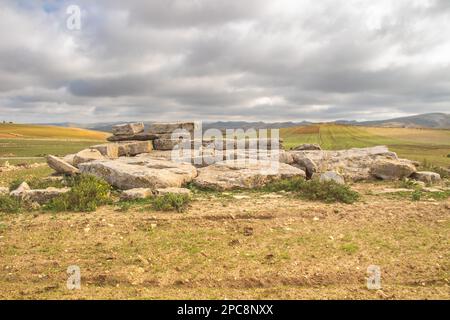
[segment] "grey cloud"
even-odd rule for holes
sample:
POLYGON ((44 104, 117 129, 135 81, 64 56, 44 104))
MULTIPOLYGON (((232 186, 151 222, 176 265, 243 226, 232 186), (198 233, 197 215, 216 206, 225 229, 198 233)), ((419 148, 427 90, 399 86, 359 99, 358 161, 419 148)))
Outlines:
POLYGON ((388 5, 386 1, 322 0, 277 0, 226 1, 220 0, 80 1, 59 1, 41 0, 27 6, 11 0, 4 3, 4 18, 0 20, 0 116, 26 122, 71 121, 83 120, 98 121, 143 119, 154 120, 185 119, 223 120, 230 119, 269 120, 372 119, 391 113, 397 115, 436 111, 448 113, 450 54, 450 7, 447 0, 433 0, 427 5, 400 0, 388 5), (65 8, 70 4, 78 4, 82 9, 82 31, 69 31, 65 26, 65 8))

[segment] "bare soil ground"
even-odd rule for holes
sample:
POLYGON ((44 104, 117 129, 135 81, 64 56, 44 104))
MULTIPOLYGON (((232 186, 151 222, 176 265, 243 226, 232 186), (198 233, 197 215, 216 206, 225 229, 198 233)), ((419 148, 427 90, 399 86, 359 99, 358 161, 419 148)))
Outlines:
POLYGON ((211 299, 433 299, 450 299, 450 199, 413 201, 406 198, 372 194, 385 185, 365 183, 352 186, 363 194, 362 200, 352 205, 311 202, 295 199, 287 194, 257 193, 197 194, 187 213, 156 212, 144 207, 136 207, 124 212, 113 206, 104 207, 94 213, 27 213, 16 215, 0 215, 0 298, 5 299, 211 299), (368 265, 378 265, 381 269, 382 290, 368 290, 366 286, 367 269, 368 265), (71 265, 78 265, 81 270, 81 290, 66 289, 67 269, 71 265))

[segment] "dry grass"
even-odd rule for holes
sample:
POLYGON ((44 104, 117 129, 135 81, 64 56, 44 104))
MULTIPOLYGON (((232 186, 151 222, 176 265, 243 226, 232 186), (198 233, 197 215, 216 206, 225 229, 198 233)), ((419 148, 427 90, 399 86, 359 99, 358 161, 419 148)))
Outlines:
POLYGON ((449 298, 450 256, 448 249, 450 244, 450 205, 448 201, 412 201, 400 198, 394 199, 370 195, 369 191, 383 187, 378 184, 360 184, 353 186, 364 195, 363 200, 352 205, 340 204, 325 204, 299 200, 285 195, 261 193, 247 193, 248 198, 236 199, 232 194, 200 193, 186 213, 160 212, 135 208, 126 212, 116 211, 113 206, 103 208, 92 214, 77 213, 4 215, 0 217, 0 298, 14 299, 137 298, 141 299, 190 298, 322 299, 329 298, 360 299, 398 298, 402 299, 449 298), (383 293, 369 291, 365 286, 366 268, 372 264, 380 265, 382 272, 383 293), (66 267, 76 264, 81 268, 82 290, 66 290, 66 267))
POLYGON ((33 125, 25 124, 0 124, 0 138, 10 139, 11 138, 42 138, 69 139, 92 140, 105 140, 110 134, 103 132, 96 131, 77 128, 71 128, 52 126, 33 125))

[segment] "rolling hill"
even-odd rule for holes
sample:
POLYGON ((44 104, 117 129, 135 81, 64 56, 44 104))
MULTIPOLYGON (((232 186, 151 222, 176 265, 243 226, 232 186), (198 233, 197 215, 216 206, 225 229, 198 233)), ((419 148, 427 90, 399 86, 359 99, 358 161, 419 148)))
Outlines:
POLYGON ((58 139, 83 140, 105 140, 109 133, 77 128, 71 128, 55 126, 34 125, 24 124, 0 124, 0 138, 3 139, 23 138, 58 139))
POLYGON ((409 128, 393 128, 365 127, 349 125, 327 124, 314 125, 288 128, 281 129, 280 134, 284 141, 284 146, 288 149, 303 143, 319 143, 323 149, 346 149, 354 147, 366 147, 378 145, 386 145, 393 151, 397 152, 399 156, 410 159, 435 165, 450 167, 450 130, 417 129, 409 128))
POLYGON ((446 129, 450 129, 450 114, 440 113, 429 113, 427 114, 423 114, 405 117, 396 118, 384 120, 359 122, 358 125, 369 126, 392 127, 417 128, 427 128, 446 129))

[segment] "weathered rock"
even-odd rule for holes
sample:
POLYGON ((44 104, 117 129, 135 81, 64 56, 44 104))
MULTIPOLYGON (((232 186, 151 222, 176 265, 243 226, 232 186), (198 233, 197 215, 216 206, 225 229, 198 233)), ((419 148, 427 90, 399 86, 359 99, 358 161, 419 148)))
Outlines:
POLYGON ((73 175, 79 172, 79 170, 75 167, 67 162, 57 157, 51 155, 47 155, 47 163, 49 167, 56 171, 58 173, 62 174, 73 175))
POLYGON ((75 156, 75 154, 69 154, 67 155, 63 157, 62 156, 62 160, 69 164, 73 166, 73 160, 75 156))
POLYGON ((190 190, 186 188, 181 188, 172 187, 168 188, 159 188, 155 190, 155 195, 160 196, 167 194, 176 194, 191 195, 191 191, 190 190))
POLYGON ((154 140, 158 138, 158 136, 159 135, 150 133, 143 132, 141 133, 129 135, 113 135, 107 138, 107 140, 111 142, 126 141, 147 141, 154 140))
POLYGON ((286 164, 273 161, 269 161, 227 160, 228 161, 219 162, 204 168, 198 169, 199 175, 194 180, 195 184, 201 187, 210 188, 218 190, 226 190, 240 188, 248 189, 260 187, 272 181, 284 178, 299 177, 305 177, 305 171, 286 164))
POLYGON ((105 143, 107 144, 103 144, 92 146, 91 149, 95 149, 99 151, 103 156, 112 159, 114 159, 119 157, 119 145, 116 143, 105 143))
POLYGON ((293 159, 293 161, 296 165, 294 166, 297 166, 301 168, 305 168, 306 176, 309 178, 311 178, 313 174, 317 171, 317 166, 314 161, 307 156, 308 155, 300 154, 291 154, 293 159))
POLYGON ((298 150, 296 151, 305 150, 322 150, 320 146, 321 145, 315 144, 303 144, 293 148, 293 150, 298 150))
POLYGON ((141 121, 137 123, 131 123, 116 125, 112 127, 112 131, 113 135, 132 135, 140 133, 144 131, 144 125, 141 121))
POLYGON ((118 150, 119 156, 133 156, 144 153, 150 153, 153 148, 153 144, 149 141, 128 141, 126 142, 119 142, 118 145, 118 150))
POLYGON ((157 139, 153 141, 153 145, 155 150, 173 150, 175 146, 179 145, 180 144, 180 140, 168 139, 157 139))
POLYGON ((393 159, 378 159, 372 164, 370 168, 370 172, 374 177, 385 180, 395 180, 404 178, 409 176, 416 171, 415 166, 410 162, 406 160, 400 159, 395 160, 393 159))
POLYGON ((32 190, 26 182, 22 182, 17 189, 14 190, 10 192, 11 197, 12 196, 19 197, 26 192, 32 190))
POLYGON ((196 126, 197 125, 193 122, 174 122, 170 123, 154 123, 150 125, 148 131, 149 133, 160 134, 170 133, 176 130, 185 130, 189 132, 193 132, 195 130, 196 126))
POLYGON ((336 172, 332 171, 326 171, 328 172, 321 173, 319 177, 319 181, 322 182, 333 181, 339 184, 345 184, 345 180, 344 179, 341 175, 336 172))
POLYGON ((142 156, 132 158, 124 157, 113 160, 101 160, 80 164, 80 172, 85 173, 92 174, 105 180, 112 185, 122 189, 145 188, 158 189, 156 188, 180 187, 184 184, 191 181, 197 174, 196 168, 190 164, 186 163, 178 163, 171 161, 142 156))
POLYGON ((416 172, 411 175, 411 179, 412 178, 421 182, 422 182, 429 184, 436 183, 440 181, 441 181, 441 177, 438 173, 423 171, 419 171, 421 172, 416 172))
POLYGON ((23 201, 34 203, 43 204, 48 202, 56 197, 60 196, 60 195, 70 191, 70 188, 56 188, 50 187, 46 189, 42 189, 26 190, 22 192, 18 193, 14 193, 14 190, 10 195, 18 197, 23 201))
POLYGON ((153 193, 152 189, 148 188, 132 188, 134 189, 123 190, 120 196, 121 200, 130 200, 143 199, 149 197, 153 195, 153 193))
POLYGON ((6 187, 0 187, 0 195, 5 195, 9 194, 9 189, 6 187))
POLYGON ((317 172, 335 171, 340 173, 344 177, 346 181, 356 181, 373 179, 373 177, 370 173, 370 168, 373 162, 378 159, 397 159, 397 156, 394 152, 390 152, 386 146, 375 146, 377 147, 363 148, 354 148, 346 150, 332 151, 319 150, 303 151, 288 151, 294 156, 294 163, 301 163, 302 165, 296 164, 300 167, 305 164, 300 160, 303 159, 308 158, 314 162, 317 168, 317 172))
POLYGON ((232 150, 237 149, 256 150, 265 151, 263 150, 282 149, 283 147, 283 140, 281 139, 260 138, 256 139, 252 138, 248 138, 246 139, 223 139, 207 140, 203 141, 203 145, 208 148, 213 149, 232 150))
POLYGON ((74 157, 73 162, 74 166, 78 167, 81 163, 89 162, 90 161, 103 159, 105 158, 98 150, 94 149, 84 149, 76 154, 74 157))

